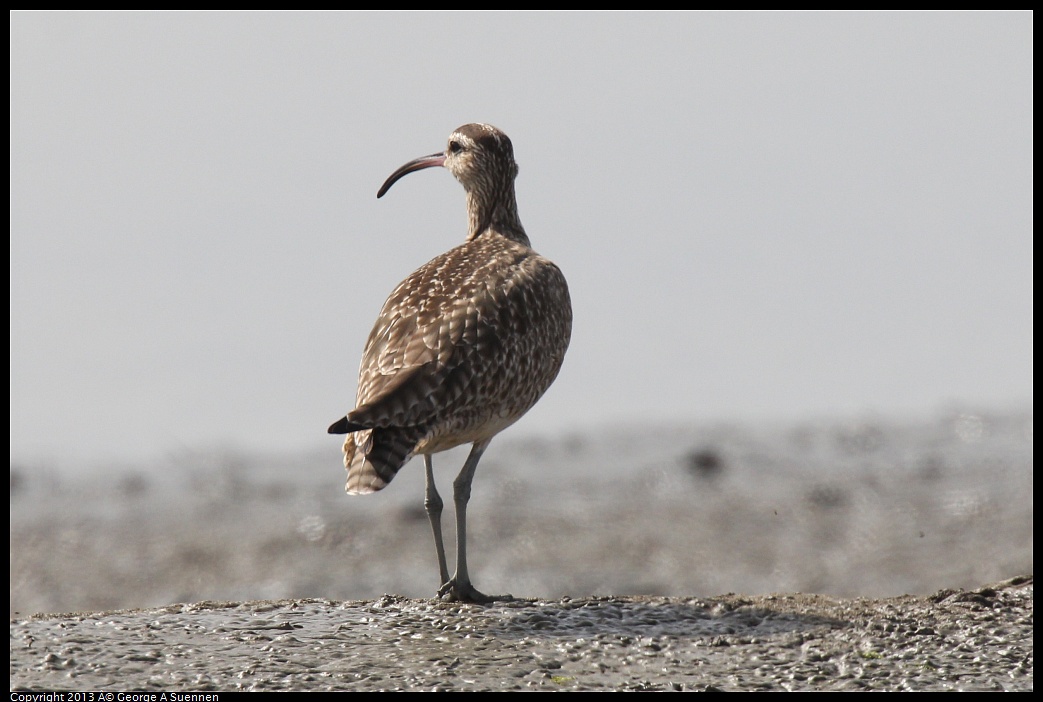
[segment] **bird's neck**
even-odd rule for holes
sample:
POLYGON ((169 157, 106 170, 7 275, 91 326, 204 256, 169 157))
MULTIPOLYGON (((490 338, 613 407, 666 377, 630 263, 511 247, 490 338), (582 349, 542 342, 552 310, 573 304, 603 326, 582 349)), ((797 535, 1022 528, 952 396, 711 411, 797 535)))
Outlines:
POLYGON ((491 230, 503 236, 529 247, 530 243, 519 218, 514 188, 512 183, 494 197, 487 197, 487 193, 467 192, 467 206, 469 222, 468 242, 485 232, 491 230))

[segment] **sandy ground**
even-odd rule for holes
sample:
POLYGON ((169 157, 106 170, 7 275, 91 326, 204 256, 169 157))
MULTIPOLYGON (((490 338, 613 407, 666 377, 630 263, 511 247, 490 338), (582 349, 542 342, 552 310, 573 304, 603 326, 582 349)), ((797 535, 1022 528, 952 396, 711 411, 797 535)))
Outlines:
MULTIPOLYGON (((970 594, 1033 571, 1032 412, 985 413, 963 410, 921 421, 869 420, 827 423, 616 428, 543 440, 505 437, 492 444, 478 471, 469 513, 470 563, 475 584, 485 592, 514 594, 520 601, 477 610, 431 601, 437 581, 430 531, 422 507, 422 463, 415 461, 381 494, 345 497, 336 444, 296 456, 262 457, 217 450, 172 454, 150 466, 102 466, 71 474, 40 465, 11 465, 10 606, 12 621, 12 687, 117 688, 123 684, 191 689, 266 689, 281 684, 269 665, 245 663, 286 657, 285 682, 312 690, 343 687, 500 689, 508 683, 488 671, 518 659, 508 677, 522 688, 754 689, 758 675, 748 660, 805 671, 788 683, 774 674, 764 679, 772 688, 859 689, 882 656, 919 661, 920 678, 905 664, 888 667, 884 689, 1031 689, 1031 582, 970 594), (354 661, 366 636, 374 637, 373 656, 398 656, 406 641, 430 642, 429 659, 402 658, 416 669, 379 672, 369 683, 354 661), (973 675, 933 663, 944 655, 988 659, 988 671, 973 675), (32 613, 128 611, 124 614, 26 618, 32 613), (467 651, 479 641, 493 657, 470 664, 467 651), (594 665, 610 649, 620 658, 594 665)), ((451 540, 451 482, 464 457, 457 452, 436 456, 436 471, 447 506, 446 528, 451 540)))
POLYGON ((200 604, 100 614, 48 615, 11 622, 11 684, 13 690, 270 691, 477 691, 481 690, 694 691, 1028 691, 1033 689, 1032 578, 1018 578, 971 592, 943 591, 926 598, 840 600, 808 595, 696 598, 589 598, 501 603, 487 606, 452 604, 387 596, 377 601, 339 603, 322 600, 200 604))

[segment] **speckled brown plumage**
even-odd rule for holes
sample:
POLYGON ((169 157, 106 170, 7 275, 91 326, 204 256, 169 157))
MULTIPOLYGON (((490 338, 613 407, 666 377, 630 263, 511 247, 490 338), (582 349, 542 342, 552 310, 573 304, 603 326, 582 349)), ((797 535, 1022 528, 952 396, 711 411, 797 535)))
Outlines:
POLYGON ((514 189, 517 169, 510 140, 495 127, 472 123, 454 131, 445 152, 410 161, 393 174, 377 194, 381 197, 398 178, 421 167, 444 166, 463 184, 466 192, 469 229, 467 241, 425 264, 398 285, 386 301, 368 339, 361 364, 355 409, 329 428, 331 433, 348 433, 344 446, 348 493, 361 494, 383 489, 412 455, 424 454, 427 464, 427 502, 435 535, 443 584, 439 593, 453 599, 480 600, 486 597, 470 587, 463 551, 463 514, 477 462, 491 438, 525 414, 545 392, 558 373, 570 340, 572 314, 567 282, 557 266, 533 250, 518 217, 514 189), (466 443, 475 447, 453 489, 457 510, 458 551, 457 574, 449 581, 441 545, 440 520, 441 502, 434 487, 429 456, 466 443))

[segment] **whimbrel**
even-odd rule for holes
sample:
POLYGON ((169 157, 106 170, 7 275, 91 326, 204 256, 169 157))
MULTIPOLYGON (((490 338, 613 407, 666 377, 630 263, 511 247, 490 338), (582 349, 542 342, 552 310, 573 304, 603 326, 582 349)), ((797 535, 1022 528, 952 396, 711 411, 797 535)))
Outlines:
POLYGON ((567 283, 558 267, 532 249, 517 212, 514 181, 518 171, 510 139, 496 127, 470 123, 452 132, 445 151, 412 160, 393 172, 377 193, 379 199, 403 175, 434 166, 444 166, 465 187, 469 230, 465 242, 425 264, 400 283, 386 300, 366 343, 360 369, 355 409, 329 427, 329 434, 348 434, 343 447, 349 495, 372 493, 385 487, 412 456, 423 454, 426 474, 425 506, 433 532, 440 574, 439 597, 452 601, 486 602, 497 598, 484 595, 472 587, 466 562, 466 508, 478 462, 494 436, 524 415, 546 391, 557 375, 570 340, 572 313, 567 283), (434 483, 431 455, 468 443, 473 446, 453 486, 456 515, 457 558, 455 574, 449 577, 441 529, 442 502, 434 483))

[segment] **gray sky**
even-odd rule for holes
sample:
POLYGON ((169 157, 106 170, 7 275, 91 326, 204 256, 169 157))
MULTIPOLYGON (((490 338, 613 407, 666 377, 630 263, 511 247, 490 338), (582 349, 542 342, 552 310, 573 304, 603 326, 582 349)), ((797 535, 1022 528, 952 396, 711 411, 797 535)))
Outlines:
POLYGON ((352 407, 361 348, 385 296, 413 269, 464 239, 463 189, 443 170, 411 174, 379 202, 374 192, 406 160, 440 150, 452 129, 473 120, 493 123, 511 135, 520 167, 519 210, 535 248, 558 263, 571 283, 575 317, 572 345, 556 385, 511 434, 560 433, 611 421, 632 429, 656 422, 810 418, 933 413, 953 405, 1031 407, 1033 395, 1033 34, 1031 13, 553 13, 16 13, 11 14, 11 459, 75 467, 218 445, 268 451, 328 446, 337 463, 340 439, 324 435, 327 425, 352 407))

